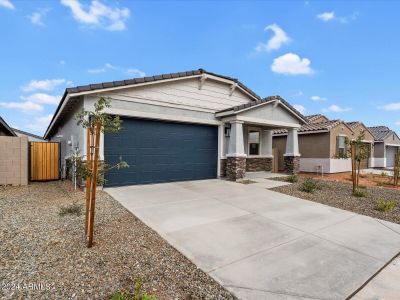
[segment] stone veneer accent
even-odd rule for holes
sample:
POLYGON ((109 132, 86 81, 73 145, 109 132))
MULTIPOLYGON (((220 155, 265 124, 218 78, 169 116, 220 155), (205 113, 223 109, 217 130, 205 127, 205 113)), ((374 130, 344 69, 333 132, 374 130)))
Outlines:
POLYGON ((295 174, 299 173, 300 165, 300 156, 284 156, 284 172, 287 173, 291 174, 295 174))
POLYGON ((249 156, 246 160, 246 171, 249 172, 268 171, 272 171, 272 164, 273 158, 271 157, 253 157, 249 158, 249 156))
POLYGON ((232 180, 235 181, 244 177, 245 176, 246 168, 246 157, 229 157, 227 158, 226 169, 226 175, 228 180, 232 180))
POLYGON ((220 177, 226 177, 226 171, 227 159, 221 159, 220 162, 220 177))

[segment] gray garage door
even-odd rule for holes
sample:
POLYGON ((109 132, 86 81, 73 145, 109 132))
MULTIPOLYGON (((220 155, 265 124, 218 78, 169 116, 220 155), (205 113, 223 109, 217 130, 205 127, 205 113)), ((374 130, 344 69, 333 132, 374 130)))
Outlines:
POLYGON ((120 157, 129 164, 130 168, 110 171, 106 176, 106 186, 114 186, 155 183, 190 180, 208 179, 217 177, 218 130, 216 126, 200 125, 125 118, 122 124, 123 128, 118 134, 105 134, 104 149, 105 161, 110 164, 118 162, 120 157))

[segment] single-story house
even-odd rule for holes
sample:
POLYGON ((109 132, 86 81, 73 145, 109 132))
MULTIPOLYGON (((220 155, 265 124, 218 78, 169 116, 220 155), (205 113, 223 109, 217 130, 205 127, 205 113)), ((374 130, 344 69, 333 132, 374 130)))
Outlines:
POLYGON ((382 168, 390 168, 394 167, 395 159, 396 152, 400 149, 400 139, 398 135, 392 130, 386 126, 376 126, 372 127, 369 127, 369 129, 372 133, 374 137, 374 166, 382 168))
POLYGON ((121 131, 116 134, 105 134, 102 138, 100 153, 100 158, 110 163, 118 162, 120 157, 131 167, 106 174, 107 185, 112 186, 216 178, 224 175, 233 180, 242 178, 246 171, 272 170, 272 130, 284 127, 288 132, 287 144, 285 148, 285 169, 288 173, 297 171, 299 157, 297 131, 306 121, 303 115, 281 97, 277 96, 262 98, 238 80, 199 69, 199 70, 153 76, 67 88, 54 115, 45 133, 45 139, 61 142, 61 156, 63 160, 69 157, 75 148, 79 148, 81 153, 86 153, 86 137, 85 130, 77 125, 74 116, 80 109, 93 110, 93 104, 101 97, 110 98, 112 107, 107 109, 107 113, 120 116, 123 122, 121 131))
MULTIPOLYGON (((340 120, 330 120, 325 116, 321 114, 306 116, 308 123, 304 125, 298 130, 299 136, 299 152, 301 153, 300 162, 300 171, 305 172, 313 172, 334 173, 351 171, 351 162, 348 156, 348 151, 346 141, 356 139, 359 134, 364 130, 364 141, 370 148, 370 157, 373 157, 373 145, 374 139, 372 134, 364 124, 360 122, 344 122, 340 120)), ((283 170, 283 159, 282 154, 286 141, 287 131, 284 129, 274 130, 273 141, 273 147, 278 157, 278 169, 283 170)), ((373 160, 368 158, 361 162, 361 168, 367 168, 372 166, 373 160)))
POLYGON ((360 164, 361 169, 364 169, 371 168, 375 167, 374 156, 374 137, 372 133, 367 126, 365 126, 362 122, 358 121, 354 121, 352 122, 346 122, 347 125, 352 129, 353 133, 353 139, 356 139, 362 132, 364 135, 363 142, 366 144, 369 149, 369 157, 361 161, 361 166, 360 164))
POLYGON ((17 136, 21 137, 25 136, 27 137, 29 142, 45 142, 44 138, 40 136, 24 131, 14 128, 12 128, 14 132, 15 132, 17 136))
POLYGON ((0 136, 17 136, 13 129, 8 125, 2 117, 0 117, 0 136))

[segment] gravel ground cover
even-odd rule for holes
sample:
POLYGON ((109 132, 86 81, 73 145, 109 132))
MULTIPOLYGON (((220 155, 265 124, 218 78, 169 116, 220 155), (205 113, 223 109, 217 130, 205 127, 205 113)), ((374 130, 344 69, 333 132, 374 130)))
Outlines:
MULTIPOLYGON (((316 180, 319 184, 320 188, 313 193, 304 192, 299 190, 306 177, 302 176, 299 176, 299 181, 290 185, 273 188, 270 189, 278 192, 324 204, 346 210, 400 224, 400 191, 398 190, 379 187, 366 187, 367 196, 364 198, 360 198, 352 196, 352 187, 351 183, 316 180), (382 212, 377 210, 377 204, 379 200, 390 200, 396 202, 396 206, 391 212, 382 212)), ((278 178, 274 178, 274 180, 284 181, 285 177, 280 177, 278 178)))
POLYGON ((84 215, 59 215, 60 207, 71 204, 75 201, 83 207, 85 194, 81 191, 74 191, 70 182, 50 182, 46 183, 35 183, 22 187, 0 187, 0 278, 1 286, 0 299, 110 299, 111 295, 121 290, 133 291, 134 279, 141 278, 143 282, 143 291, 154 295, 159 299, 233 299, 235 298, 170 245, 157 234, 124 208, 116 201, 104 192, 99 192, 95 220, 95 243, 92 249, 86 249, 84 233, 84 215))

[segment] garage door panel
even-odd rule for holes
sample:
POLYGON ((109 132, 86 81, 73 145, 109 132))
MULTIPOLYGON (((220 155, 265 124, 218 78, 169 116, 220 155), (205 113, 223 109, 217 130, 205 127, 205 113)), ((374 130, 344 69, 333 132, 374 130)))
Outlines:
POLYGON ((217 127, 201 125, 165 122, 135 119, 123 119, 123 128, 118 134, 105 134, 105 160, 110 163, 118 163, 120 155, 131 167, 106 173, 107 186, 116 186, 120 185, 153 183, 190 180, 216 178, 217 174, 218 132, 217 127))

